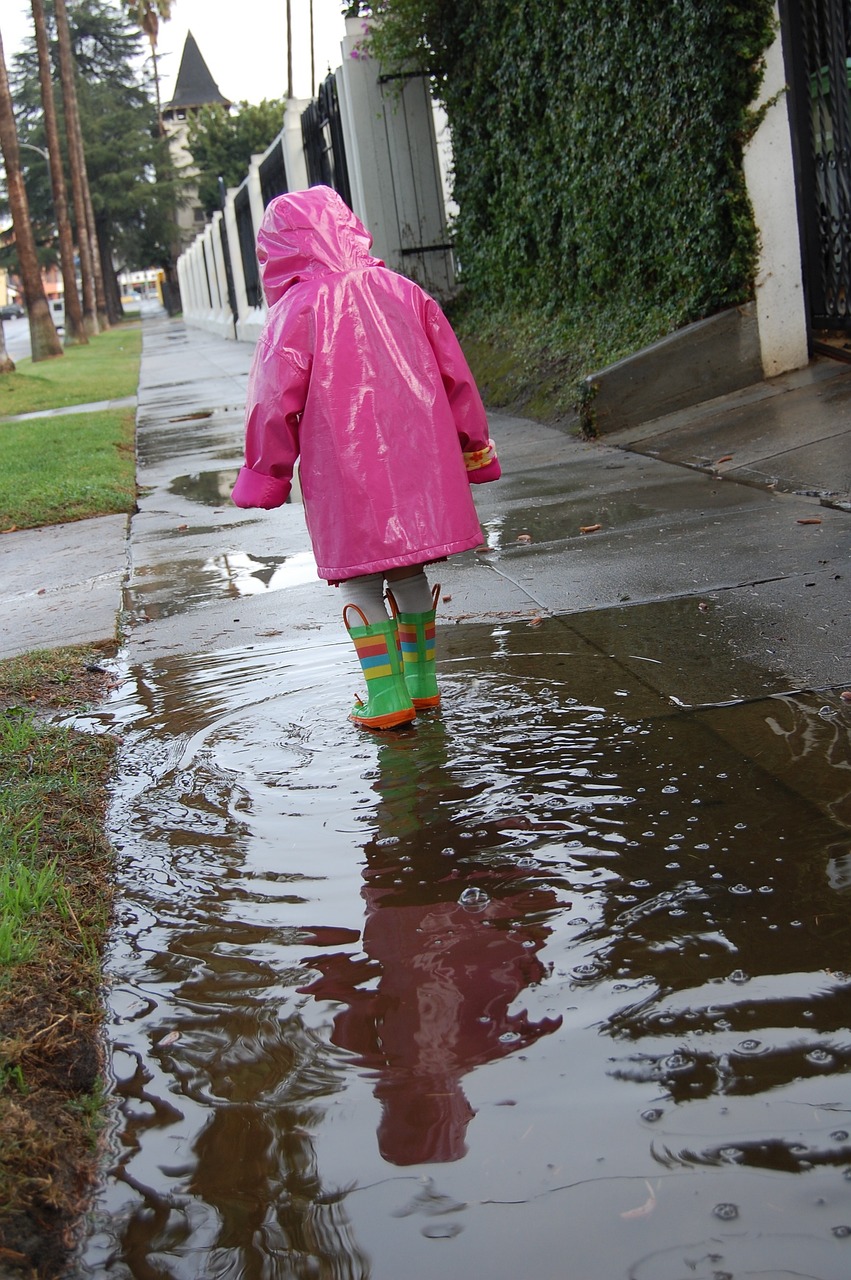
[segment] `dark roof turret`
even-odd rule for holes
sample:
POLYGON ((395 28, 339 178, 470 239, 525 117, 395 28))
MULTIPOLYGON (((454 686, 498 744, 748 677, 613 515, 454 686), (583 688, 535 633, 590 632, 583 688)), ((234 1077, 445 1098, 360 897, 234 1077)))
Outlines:
POLYGON ((164 112, 170 112, 178 109, 195 108, 219 102, 230 107, 230 101, 222 95, 208 68, 206 63, 191 32, 187 32, 173 96, 170 102, 165 105, 164 112))

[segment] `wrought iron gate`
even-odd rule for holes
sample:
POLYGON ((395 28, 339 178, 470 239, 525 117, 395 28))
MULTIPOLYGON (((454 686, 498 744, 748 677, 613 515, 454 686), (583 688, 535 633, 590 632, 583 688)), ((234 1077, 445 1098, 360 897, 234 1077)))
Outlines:
POLYGON ((280 136, 261 163, 259 169, 260 183, 264 209, 276 195, 287 193, 288 189, 286 167, 282 142, 280 136))
POLYGON ((316 101, 310 103, 301 116, 302 134, 310 185, 323 184, 333 187, 351 208, 352 203, 346 158, 342 124, 335 75, 331 73, 320 87, 316 101))
POLYGON ((784 40, 796 141, 796 161, 805 276, 811 328, 851 330, 851 0, 787 0, 783 7, 784 40))
POLYGON ((237 229, 239 248, 248 305, 252 307, 260 307, 262 300, 255 244, 255 233, 252 220, 249 195, 247 187, 244 183, 237 192, 234 201, 234 212, 237 229))

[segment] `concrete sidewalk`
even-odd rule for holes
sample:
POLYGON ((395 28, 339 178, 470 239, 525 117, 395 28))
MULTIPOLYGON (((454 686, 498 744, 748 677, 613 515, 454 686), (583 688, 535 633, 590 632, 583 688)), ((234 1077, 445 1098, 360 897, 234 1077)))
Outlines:
MULTIPOLYGON (((847 581, 851 530, 851 367, 820 359, 807 369, 602 441, 582 443, 556 428, 496 414, 491 417, 505 478, 474 492, 488 546, 440 565, 442 622, 557 619, 573 636, 606 649, 608 633, 626 617, 649 651, 691 640, 690 689, 707 702, 730 692, 729 662, 739 656, 752 674, 738 683, 736 695, 754 696, 766 690, 851 684, 851 614, 847 581), (705 614, 712 610, 716 621, 707 632, 705 614)), ((72 642, 110 639, 118 620, 130 664, 263 642, 264 637, 291 636, 295 644, 330 627, 339 639, 339 594, 316 579, 301 506, 295 502, 275 512, 238 511, 227 499, 242 450, 242 408, 252 349, 160 317, 146 320, 137 413, 139 508, 129 524, 119 516, 0 538, 2 597, 0 656, 72 642)))

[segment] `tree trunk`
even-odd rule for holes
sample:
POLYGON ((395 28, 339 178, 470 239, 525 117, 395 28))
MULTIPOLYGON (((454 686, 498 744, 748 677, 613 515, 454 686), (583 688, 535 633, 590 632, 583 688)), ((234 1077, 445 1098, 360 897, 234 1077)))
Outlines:
POLYGON ((112 248, 107 228, 102 224, 97 227, 97 234, 107 314, 110 325, 117 324, 123 317, 123 308, 121 302, 121 292, 113 262, 112 248))
POLYGON ((156 30, 149 35, 150 42, 153 74, 155 89, 155 94, 159 136, 164 137, 166 132, 163 119, 162 110, 160 82, 159 76, 157 56, 157 39, 156 30))
POLYGON ((74 63, 65 0, 55 0, 55 13, 59 49, 60 77, 63 95, 75 224, 79 251, 83 298, 84 326, 89 337, 98 333, 97 306, 93 260, 94 254, 88 226, 81 159, 83 151, 74 75, 74 63))
POLYGON ((74 251, 68 207, 52 80, 43 0, 31 0, 39 65, 39 75, 47 143, 54 209, 57 225, 64 290, 65 329, 64 346, 87 343, 79 294, 77 290, 74 251))
POLYGON ((96 225, 85 164, 85 158, 81 151, 81 169, 83 180, 87 227, 92 250, 93 272, 98 323, 101 330, 110 328, 104 283, 101 254, 99 246, 96 225))
POLYGON ((33 362, 63 355, 63 349, 51 317, 44 289, 29 212, 29 206, 20 163, 18 140, 1 36, 0 37, 0 140, 6 173, 7 197, 11 212, 20 271, 29 321, 33 362))

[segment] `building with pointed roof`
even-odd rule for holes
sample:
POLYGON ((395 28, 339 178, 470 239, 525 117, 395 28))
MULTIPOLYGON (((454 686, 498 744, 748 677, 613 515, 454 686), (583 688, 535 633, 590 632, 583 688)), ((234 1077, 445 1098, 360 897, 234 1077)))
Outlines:
POLYGON ((187 33, 172 100, 163 107, 163 117, 166 124, 185 119, 186 113, 214 103, 219 103, 227 107, 233 104, 220 91, 201 53, 191 30, 187 33))
POLYGON ((191 179, 194 172, 193 159, 188 146, 188 122, 202 107, 217 104, 229 110, 232 104, 221 92, 206 63, 190 30, 186 37, 172 99, 163 107, 162 118, 174 164, 184 178, 189 179, 184 192, 185 201, 176 214, 179 236, 178 252, 192 241, 205 222, 205 213, 197 198, 197 188, 192 186, 191 179))

